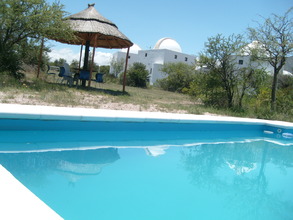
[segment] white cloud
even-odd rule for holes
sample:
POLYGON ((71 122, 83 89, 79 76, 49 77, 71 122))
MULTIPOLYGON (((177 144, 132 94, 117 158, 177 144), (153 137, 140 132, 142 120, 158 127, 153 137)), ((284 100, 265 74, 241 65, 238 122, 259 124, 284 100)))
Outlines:
POLYGON ((95 54, 95 63, 97 63, 99 65, 110 65, 111 59, 112 61, 113 54, 109 53, 102 52, 96 51, 95 54))
MULTIPOLYGON (((79 62, 80 57, 80 53, 78 52, 73 51, 71 48, 62 48, 60 49, 51 49, 53 50, 49 53, 48 54, 52 62, 53 61, 57 59, 57 60, 61 58, 65 59, 69 65, 72 61, 73 60, 78 60, 79 62)), ((95 57, 95 63, 97 63, 99 65, 110 65, 111 60, 113 55, 111 54, 113 53, 108 53, 97 51, 97 49, 96 48, 95 57)), ((83 58, 82 56, 82 60, 83 62, 83 58)), ((84 54, 84 51, 83 52, 84 54)))
POLYGON ((74 51, 69 48, 62 48, 60 49, 54 49, 49 53, 48 54, 51 60, 51 61, 58 60, 61 58, 66 60, 69 63, 71 63, 73 59, 79 60, 79 53, 74 53, 74 51))

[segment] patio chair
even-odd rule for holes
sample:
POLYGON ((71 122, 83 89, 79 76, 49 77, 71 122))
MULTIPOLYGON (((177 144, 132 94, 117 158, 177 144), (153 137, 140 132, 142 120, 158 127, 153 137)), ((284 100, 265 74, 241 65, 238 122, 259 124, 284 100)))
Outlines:
POLYGON ((78 79, 83 82, 84 82, 83 86, 84 84, 85 86, 85 81, 90 79, 90 72, 87 70, 81 70, 79 74, 79 78, 78 79))
POLYGON ((65 82, 70 86, 74 85, 73 84, 73 77, 74 73, 70 72, 70 68, 68 64, 66 63, 63 64, 64 72, 62 76, 63 78, 61 82, 62 83, 63 81, 67 81, 65 82))
POLYGON ((48 76, 52 76, 54 77, 54 81, 56 81, 56 75, 59 74, 60 70, 60 67, 56 66, 51 66, 47 64, 47 78, 48 76))
MULTIPOLYGON (((59 80, 60 78, 60 84, 62 81, 64 76, 65 70, 66 69, 62 66, 58 68, 60 69, 59 70, 58 77, 60 77, 59 80)), ((57 78, 56 82, 58 82, 59 81, 57 78)))
POLYGON ((98 83, 103 83, 103 74, 101 73, 97 73, 95 76, 95 80, 94 81, 96 82, 96 86, 98 83))

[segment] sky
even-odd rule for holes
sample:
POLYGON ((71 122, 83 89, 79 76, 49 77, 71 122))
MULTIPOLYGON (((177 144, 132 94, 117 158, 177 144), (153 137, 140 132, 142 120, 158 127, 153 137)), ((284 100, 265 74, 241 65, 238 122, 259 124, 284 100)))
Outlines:
MULTIPOLYGON (((158 40, 165 37, 169 37, 177 41, 182 48, 182 52, 187 54, 196 55, 204 49, 204 45, 208 38, 221 34, 228 36, 232 34, 244 34, 248 27, 256 27, 258 22, 262 22, 264 18, 268 18, 272 14, 283 15, 293 4, 292 0, 187 0, 127 0, 123 1, 119 0, 113 0, 109 1, 103 0, 86 0, 60 0, 60 3, 64 5, 64 10, 70 14, 74 14, 86 9, 89 3, 95 3, 95 9, 103 16, 117 25, 120 31, 130 39, 134 43, 138 45, 143 49, 152 49, 158 40)), ((46 45, 50 46, 52 51, 49 55, 52 60, 63 58, 69 63, 74 59, 79 60, 80 46, 74 46, 66 44, 62 44, 55 41, 48 41, 46 45)), ((95 62, 101 65, 106 65, 110 63, 112 55, 118 50, 97 48, 95 62)), ((54 0, 47 0, 48 4, 54 2, 54 0)))

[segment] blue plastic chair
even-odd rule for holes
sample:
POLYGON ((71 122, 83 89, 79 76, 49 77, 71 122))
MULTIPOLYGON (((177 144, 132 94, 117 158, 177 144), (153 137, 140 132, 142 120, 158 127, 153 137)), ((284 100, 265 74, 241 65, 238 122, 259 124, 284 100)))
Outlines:
POLYGON ((98 83, 103 83, 103 74, 101 73, 97 73, 96 76, 96 80, 94 80, 98 83))
POLYGON ((58 66, 51 66, 47 64, 47 77, 51 76, 53 77, 53 81, 56 82, 59 80, 56 80, 56 76, 58 75, 60 71, 60 67, 58 66))
POLYGON ((78 79, 83 82, 81 83, 84 88, 86 85, 86 80, 89 80, 90 78, 90 72, 87 70, 81 70, 79 74, 79 75, 78 79))
POLYGON ((63 66, 59 67, 59 69, 58 77, 61 77, 55 81, 58 82, 62 82, 65 72, 65 68, 63 66))
POLYGON ((95 79, 96 85, 99 83, 103 83, 103 74, 102 73, 98 73, 95 75, 95 79))
POLYGON ((65 73, 65 68, 62 66, 61 65, 60 70, 58 76, 60 77, 64 77, 65 73))
POLYGON ((81 70, 79 75, 79 79, 82 80, 89 80, 90 76, 90 72, 86 70, 81 70))

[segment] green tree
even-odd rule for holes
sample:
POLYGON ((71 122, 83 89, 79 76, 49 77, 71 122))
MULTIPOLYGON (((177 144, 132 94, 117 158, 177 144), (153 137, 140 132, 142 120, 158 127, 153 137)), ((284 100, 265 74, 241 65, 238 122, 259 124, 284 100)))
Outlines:
POLYGON ((239 80, 237 84, 238 84, 236 91, 238 108, 242 109, 243 101, 245 95, 249 97, 254 96, 258 94, 260 89, 262 86, 266 81, 268 75, 264 68, 260 68, 258 69, 252 66, 251 63, 252 65, 251 58, 250 61, 247 67, 241 68, 239 70, 239 80))
POLYGON ((284 120, 286 120, 293 115, 293 75, 286 75, 280 74, 278 80, 278 89, 277 93, 278 97, 277 104, 278 108, 278 112, 282 112, 286 116, 284 120))
MULTIPOLYGON (((137 63, 133 63, 133 64, 129 69, 126 76, 127 80, 127 85, 130 86, 145 88, 147 87, 147 83, 149 79, 149 73, 146 69, 146 67, 144 64, 136 62, 137 63)), ((120 74, 121 76, 124 74, 120 74)))
POLYGON ((88 68, 90 69, 92 65, 92 69, 94 72, 98 72, 99 70, 99 65, 95 62, 92 63, 93 53, 91 52, 89 53, 88 68))
POLYGON ((110 70, 110 66, 108 65, 101 65, 99 69, 99 72, 103 74, 109 74, 110 70))
POLYGON ((124 65, 125 61, 125 60, 121 58, 120 60, 115 60, 114 57, 111 61, 111 75, 112 73, 115 77, 119 77, 118 76, 123 70, 124 65))
POLYGON ((239 78, 239 70, 237 66, 237 55, 239 55, 246 44, 242 35, 233 35, 225 37, 220 34, 216 35, 218 36, 208 38, 208 41, 205 45, 205 50, 201 55, 198 63, 202 66, 206 66, 209 70, 212 75, 220 79, 220 86, 224 92, 225 90, 227 104, 229 108, 233 107, 234 98, 236 91, 239 78))
POLYGON ((78 69, 79 67, 79 61, 75 59, 73 59, 70 65, 70 68, 73 69, 78 69))
POLYGON ((195 72, 195 67, 184 63, 179 62, 181 63, 170 63, 164 64, 161 70, 162 72, 166 74, 166 78, 161 79, 157 81, 157 85, 161 88, 168 91, 179 92, 184 92, 189 89, 190 85, 194 78, 195 72))
POLYGON ((209 106, 218 107, 228 106, 227 102, 225 90, 222 88, 221 83, 221 79, 217 73, 209 71, 210 72, 198 71, 195 75, 195 76, 194 80, 190 83, 190 87, 187 92, 190 95, 194 98, 196 98, 200 100, 205 104, 209 106))
POLYGON ((51 65, 56 66, 63 66, 63 64, 67 61, 63 58, 61 58, 54 60, 51 64, 51 65))
POLYGON ((60 37, 73 38, 73 32, 67 23, 62 20, 67 13, 63 10, 63 5, 56 3, 49 4, 44 0, 2 0, 0 3, 0 71, 7 71, 15 75, 18 70, 19 72, 21 64, 25 61, 23 54, 30 53, 32 48, 40 43, 42 38, 47 38, 56 39, 60 37))
POLYGON ((280 72, 286 63, 286 59, 288 55, 292 54, 293 50, 293 21, 291 16, 293 8, 291 8, 282 16, 277 15, 273 14, 270 18, 264 19, 264 23, 258 23, 258 26, 255 28, 250 28, 248 29, 251 39, 257 41, 259 45, 258 59, 268 62, 273 68, 273 79, 271 93, 271 110, 276 112, 276 97, 278 76, 280 72))

